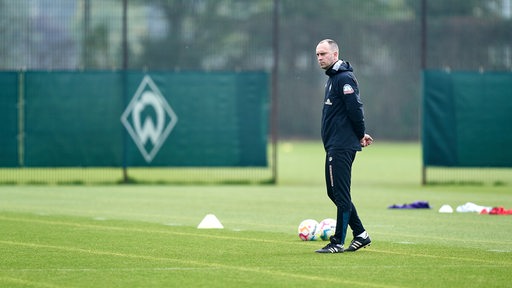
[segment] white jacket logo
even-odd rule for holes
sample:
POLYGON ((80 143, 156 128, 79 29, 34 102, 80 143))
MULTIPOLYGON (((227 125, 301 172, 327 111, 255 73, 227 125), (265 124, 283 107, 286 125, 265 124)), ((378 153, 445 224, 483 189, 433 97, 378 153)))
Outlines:
POLYGON ((127 130, 147 162, 151 162, 165 141, 177 122, 177 116, 172 109, 155 84, 149 76, 145 76, 142 81, 128 106, 121 117, 121 121, 127 130), (154 119, 148 115, 145 115, 143 112, 148 110, 154 112, 154 119))

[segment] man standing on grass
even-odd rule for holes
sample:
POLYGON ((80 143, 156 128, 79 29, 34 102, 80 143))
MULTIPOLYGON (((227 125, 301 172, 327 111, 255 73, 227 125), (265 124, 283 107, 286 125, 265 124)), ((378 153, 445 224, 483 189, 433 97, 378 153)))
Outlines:
POLYGON ((358 85, 353 69, 349 63, 339 59, 339 48, 336 42, 330 39, 326 39, 319 42, 316 48, 316 54, 319 65, 325 72, 328 78, 325 88, 324 107, 323 105, 321 135, 326 153, 325 168, 325 174, 327 193, 329 197, 337 207, 337 223, 335 233, 330 239, 330 243, 315 252, 322 253, 333 253, 352 252, 370 245, 371 241, 359 217, 351 199, 351 171, 356 152, 371 144, 373 140, 371 136, 365 133, 365 126, 363 110, 363 105, 360 99, 358 85), (352 229, 354 238, 348 248, 344 250, 344 244, 348 226, 352 229))

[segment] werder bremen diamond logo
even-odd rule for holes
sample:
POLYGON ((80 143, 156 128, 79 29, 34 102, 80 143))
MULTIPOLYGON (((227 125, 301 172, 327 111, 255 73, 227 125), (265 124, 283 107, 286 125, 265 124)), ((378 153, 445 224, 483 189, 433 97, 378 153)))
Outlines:
POLYGON ((158 152, 161 147, 176 124, 178 119, 173 110, 150 77, 147 74, 143 79, 128 106, 121 116, 121 121, 138 147, 146 162, 150 163, 158 152))

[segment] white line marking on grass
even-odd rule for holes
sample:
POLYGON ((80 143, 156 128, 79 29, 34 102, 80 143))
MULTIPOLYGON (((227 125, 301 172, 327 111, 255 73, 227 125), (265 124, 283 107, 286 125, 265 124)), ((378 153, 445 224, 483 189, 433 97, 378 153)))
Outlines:
POLYGON ((44 224, 51 225, 57 225, 81 228, 85 229, 89 229, 93 228, 99 230, 115 231, 130 232, 151 233, 155 233, 171 235, 177 235, 191 237, 200 237, 212 239, 231 240, 241 240, 258 242, 265 243, 297 244, 304 245, 302 241, 293 242, 287 241, 283 241, 264 239, 245 238, 217 235, 206 234, 198 232, 199 233, 193 233, 173 231, 165 230, 159 230, 135 228, 129 228, 114 226, 110 226, 94 224, 82 224, 70 222, 54 221, 50 220, 38 219, 30 219, 10 217, 6 217, 0 216, 0 220, 34 223, 44 224))
POLYGON ((153 268, 50 268, 32 269, 28 268, 14 269, 0 269, 0 271, 9 272, 106 272, 104 271, 113 272, 125 272, 148 271, 175 271, 198 270, 211 270, 217 268, 202 267, 204 268, 184 267, 157 267, 153 268))
MULTIPOLYGON (((451 241, 460 241, 477 243, 484 244, 498 244, 502 245, 504 243, 508 244, 512 244, 512 241, 505 239, 496 240, 486 239, 467 239, 455 238, 451 237, 439 236, 439 237, 421 234, 422 235, 417 235, 400 233, 401 238, 402 237, 411 238, 420 238, 423 240, 427 239, 431 240, 435 240, 440 242, 451 241)), ((395 237, 397 235, 395 234, 384 232, 372 232, 372 234, 377 234, 395 237)))
POLYGON ((415 244, 414 242, 406 241, 398 241, 400 242, 394 242, 397 244, 414 245, 415 244))
POLYGON ((0 282, 5 282, 19 284, 26 286, 35 287, 55 288, 64 288, 64 286, 59 286, 51 284, 44 283, 38 280, 37 282, 30 281, 18 278, 14 278, 10 277, 0 276, 0 282))
MULTIPOLYGON (((84 209, 80 210, 80 214, 76 214, 78 210, 64 207, 58 207, 58 212, 57 210, 44 207, 41 209, 47 209, 46 211, 36 212, 33 211, 39 207, 32 205, 19 205, 13 204, 9 206, 9 210, 5 210, 4 212, 13 213, 29 213, 42 216, 51 216, 66 215, 86 218, 89 217, 94 217, 97 215, 101 215, 110 216, 109 219, 128 220, 140 221, 140 219, 149 219, 147 218, 156 219, 168 219, 169 215, 167 214, 126 212, 118 211, 107 211, 104 209, 84 209)), ((196 221, 198 217, 178 216, 173 216, 173 218, 185 221, 196 221)), ((155 223, 155 221, 150 221, 151 223, 155 223)))
POLYGON ((512 251, 506 250, 492 249, 487 251, 489 251, 489 252, 504 253, 509 253, 512 251))
MULTIPOLYGON (((436 259, 440 259, 460 261, 475 262, 477 262, 497 265, 498 264, 497 262, 493 260, 489 260, 478 258, 453 257, 449 256, 444 256, 428 254, 406 253, 399 252, 386 250, 371 249, 366 251, 370 252, 392 254, 397 255, 401 255, 409 257, 422 257, 436 259)), ((501 262, 503 263, 498 263, 500 264, 506 266, 512 266, 512 262, 501 262)))
POLYGON ((36 249, 53 249, 65 251, 98 255, 138 259, 153 261, 180 263, 183 265, 190 265, 220 269, 225 269, 276 276, 286 279, 292 279, 290 278, 301 279, 323 283, 328 282, 363 287, 371 287, 384 288, 399 287, 394 285, 393 286, 374 283, 370 283, 362 281, 353 281, 341 279, 329 278, 312 275, 295 274, 291 273, 265 269, 258 267, 247 267, 227 265, 223 264, 210 262, 210 263, 164 257, 157 257, 142 255, 121 253, 117 252, 96 250, 73 247, 59 246, 35 243, 4 241, 0 240, 0 244, 28 247, 36 249))

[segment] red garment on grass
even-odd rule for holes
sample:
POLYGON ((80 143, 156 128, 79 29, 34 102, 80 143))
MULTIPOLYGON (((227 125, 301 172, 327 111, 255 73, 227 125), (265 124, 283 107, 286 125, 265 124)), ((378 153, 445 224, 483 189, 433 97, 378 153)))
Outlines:
POLYGON ((495 207, 491 209, 492 210, 488 212, 488 214, 493 215, 512 215, 512 209, 504 209, 504 207, 495 207))

